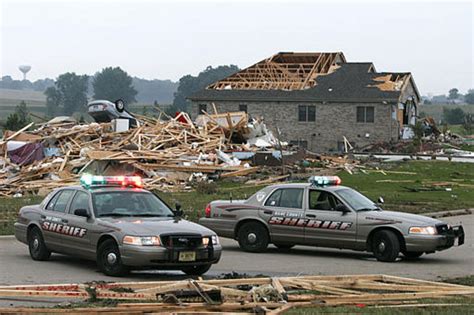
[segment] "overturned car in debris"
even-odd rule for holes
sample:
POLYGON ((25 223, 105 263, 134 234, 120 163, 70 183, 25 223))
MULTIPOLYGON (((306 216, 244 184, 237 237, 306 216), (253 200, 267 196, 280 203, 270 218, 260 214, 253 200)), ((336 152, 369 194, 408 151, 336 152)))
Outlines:
POLYGON ((213 230, 220 236, 236 239, 243 250, 251 252, 260 252, 265 250, 270 242, 280 249, 288 249, 296 245, 303 245, 338 248, 372 252, 378 261, 394 262, 401 252, 407 260, 417 258, 424 254, 447 249, 455 245, 456 241, 458 246, 464 244, 464 231, 462 226, 451 226, 444 222, 420 215, 382 210, 379 203, 375 203, 354 189, 340 185, 341 181, 338 176, 312 176, 308 183, 293 183, 273 185, 262 189, 246 200, 228 201, 213 201, 205 208, 205 217, 200 219, 199 223, 213 230))

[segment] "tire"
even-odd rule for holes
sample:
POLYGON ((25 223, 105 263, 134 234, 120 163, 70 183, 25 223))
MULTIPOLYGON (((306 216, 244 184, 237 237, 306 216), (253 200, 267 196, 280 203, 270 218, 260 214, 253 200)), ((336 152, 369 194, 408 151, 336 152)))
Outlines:
POLYGON ((397 258, 399 254, 400 250, 400 243, 396 234, 389 230, 381 230, 374 235, 372 242, 372 251, 374 255, 378 261, 387 262, 394 262, 397 258))
POLYGON ((413 260, 417 259, 425 253, 423 252, 410 252, 404 251, 403 253, 404 257, 408 260, 413 260))
POLYGON ((119 249, 115 241, 111 239, 108 239, 101 243, 98 248, 97 257, 97 263, 100 270, 105 274, 109 276, 119 277, 128 274, 129 268, 122 263, 119 249))
POLYGON ((262 224, 255 222, 249 222, 243 224, 239 229, 237 235, 238 242, 241 249, 248 252, 261 252, 265 251, 268 246, 269 242, 269 237, 268 233, 266 229, 262 224))
POLYGON ((283 250, 289 250, 295 246, 295 244, 274 244, 278 249, 283 250))
POLYGON ((211 268, 212 264, 209 264, 205 265, 201 265, 184 268, 181 270, 188 275, 193 276, 199 276, 206 273, 210 268, 211 268))
POLYGON ((120 99, 116 101, 115 104, 117 111, 121 113, 124 111, 125 107, 124 101, 120 99))
POLYGON ((28 233, 28 242, 29 252, 32 259, 36 261, 45 261, 49 259, 51 255, 51 251, 49 251, 45 244, 44 239, 41 232, 39 228, 35 227, 28 233))

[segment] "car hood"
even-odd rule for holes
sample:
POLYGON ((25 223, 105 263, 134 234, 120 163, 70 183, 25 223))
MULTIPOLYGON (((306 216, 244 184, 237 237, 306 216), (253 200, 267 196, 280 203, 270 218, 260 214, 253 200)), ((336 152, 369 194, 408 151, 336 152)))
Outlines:
POLYGON ((442 221, 428 217, 420 215, 401 212, 389 211, 368 211, 360 212, 359 215, 367 219, 386 221, 391 221, 403 223, 418 224, 424 226, 437 225, 435 224, 443 223, 442 221))
POLYGON ((200 234, 204 236, 209 235, 215 235, 215 233, 207 228, 198 224, 183 219, 167 218, 142 218, 138 217, 124 218, 125 217, 117 218, 111 218, 107 217, 98 219, 105 225, 113 229, 115 229, 125 234, 140 236, 148 236, 164 234, 200 234))

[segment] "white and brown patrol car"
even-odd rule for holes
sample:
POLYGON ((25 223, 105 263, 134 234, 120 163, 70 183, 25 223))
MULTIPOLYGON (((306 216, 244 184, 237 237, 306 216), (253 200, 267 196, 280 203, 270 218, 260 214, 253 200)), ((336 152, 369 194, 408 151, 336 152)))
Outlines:
POLYGON ((181 219, 182 211, 178 208, 173 210, 155 194, 143 189, 140 177, 115 176, 111 177, 84 175, 81 179, 82 185, 57 189, 48 195, 40 204, 21 208, 15 226, 15 235, 18 240, 28 245, 31 257, 35 260, 48 260, 52 252, 67 254, 87 259, 96 260, 100 268, 105 274, 113 276, 123 275, 131 268, 152 267, 150 268, 179 270, 192 275, 199 275, 208 271, 212 264, 219 262, 222 249, 217 236, 214 232, 198 224, 181 219))
POLYGON ((205 208, 205 217, 200 219, 199 223, 213 230, 220 236, 237 239, 242 250, 253 252, 260 252, 265 250, 270 242, 282 249, 288 249, 296 245, 306 245, 372 252, 378 261, 393 262, 402 253, 407 258, 418 258, 424 253, 432 253, 452 247, 457 239, 458 246, 464 244, 464 232, 462 226, 452 226, 442 221, 419 215, 382 210, 380 206, 355 190, 341 185, 341 179, 336 176, 313 176, 308 183, 293 183, 273 185, 260 190, 247 200, 229 201, 213 201, 205 208))

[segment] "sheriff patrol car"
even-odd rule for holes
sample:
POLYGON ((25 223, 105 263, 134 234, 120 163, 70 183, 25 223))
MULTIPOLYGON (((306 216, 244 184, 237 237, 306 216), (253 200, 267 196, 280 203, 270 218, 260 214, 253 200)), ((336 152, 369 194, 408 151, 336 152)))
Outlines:
POLYGON ((290 183, 269 186, 257 192, 247 200, 229 201, 213 201, 205 208, 205 217, 199 220, 199 223, 213 230, 220 236, 237 239, 242 250, 253 252, 262 252, 271 243, 281 249, 288 249, 297 244, 372 252, 378 261, 392 262, 396 260, 401 252, 408 259, 418 258, 425 253, 432 253, 452 247, 457 239, 458 246, 464 244, 464 232, 462 226, 452 226, 442 221, 419 215, 382 210, 380 206, 355 190, 341 185, 341 179, 336 176, 312 176, 308 183, 290 183))
POLYGON ((115 176, 111 177, 86 175, 81 178, 81 186, 66 187, 53 191, 40 204, 21 208, 15 226, 15 235, 18 240, 28 245, 32 260, 48 260, 52 252, 67 254, 87 259, 96 260, 100 269, 107 275, 118 276, 125 274, 131 268, 153 267, 159 269, 176 269, 192 275, 199 275, 208 271, 212 264, 219 262, 222 249, 217 235, 212 231, 200 225, 181 219, 182 212, 178 207, 174 211, 156 195, 142 188, 141 177, 115 176))

